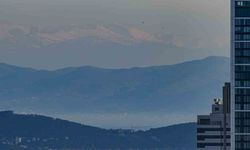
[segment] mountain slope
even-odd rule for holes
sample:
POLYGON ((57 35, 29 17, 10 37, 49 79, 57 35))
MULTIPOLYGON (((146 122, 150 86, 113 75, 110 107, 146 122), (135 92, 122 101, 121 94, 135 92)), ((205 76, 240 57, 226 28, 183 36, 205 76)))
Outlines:
POLYGON ((229 62, 228 58, 220 57, 210 57, 200 60, 192 61, 174 65, 139 68, 123 69, 105 69, 90 67, 86 67, 66 68, 54 71, 36 70, 16 67, 4 64, 0 64, 0 103, 1 109, 12 109, 18 111, 30 111, 36 113, 47 112, 80 113, 84 112, 103 113, 143 112, 186 113, 195 113, 204 112, 209 109, 211 99, 215 97, 221 96, 221 87, 225 81, 229 81, 229 62), (181 108, 185 105, 185 109, 181 108), (192 106, 200 106, 195 108, 192 106))
POLYGON ((0 112, 0 118, 1 122, 0 127, 0 148, 2 147, 7 150, 12 149, 18 150, 23 148, 28 149, 78 149, 149 149, 154 149, 158 148, 163 149, 182 150, 180 149, 190 150, 195 149, 195 139, 196 125, 192 123, 183 124, 160 128, 153 129, 146 131, 118 130, 107 130, 75 123, 63 120, 47 117, 35 115, 19 115, 9 111, 0 112))

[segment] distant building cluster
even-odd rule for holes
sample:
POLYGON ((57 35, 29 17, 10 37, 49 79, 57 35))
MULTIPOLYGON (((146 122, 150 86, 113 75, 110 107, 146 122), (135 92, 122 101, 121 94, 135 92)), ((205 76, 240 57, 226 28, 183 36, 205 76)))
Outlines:
POLYGON ((3 138, 4 137, 0 138, 0 144, 7 146, 11 146, 11 147, 13 150, 18 149, 51 149, 49 150, 55 149, 51 146, 46 146, 46 144, 51 143, 64 143, 69 140, 71 139, 68 137, 55 138, 55 137, 46 138, 30 137, 9 137, 3 138), (47 148, 44 148, 45 147, 47 148))

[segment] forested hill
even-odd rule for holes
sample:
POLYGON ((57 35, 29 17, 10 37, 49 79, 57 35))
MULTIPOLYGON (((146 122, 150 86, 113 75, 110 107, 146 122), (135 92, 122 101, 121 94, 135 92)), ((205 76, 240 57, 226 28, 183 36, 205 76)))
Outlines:
POLYGON ((0 112, 0 149, 9 150, 19 150, 26 149, 30 150, 37 149, 156 149, 187 150, 191 150, 195 149, 196 129, 196 123, 190 123, 182 124, 159 128, 151 129, 147 131, 119 130, 108 130, 84 125, 59 119, 36 115, 26 115, 16 114, 11 111, 0 112))

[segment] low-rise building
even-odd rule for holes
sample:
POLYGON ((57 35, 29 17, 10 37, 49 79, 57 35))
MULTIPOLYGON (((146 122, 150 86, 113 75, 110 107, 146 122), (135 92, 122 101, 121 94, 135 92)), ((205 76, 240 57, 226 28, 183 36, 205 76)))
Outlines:
POLYGON ((200 150, 230 150, 230 84, 228 83, 227 82, 223 88, 223 100, 219 99, 214 99, 214 103, 212 106, 212 112, 208 115, 199 115, 197 119, 197 149, 200 150))

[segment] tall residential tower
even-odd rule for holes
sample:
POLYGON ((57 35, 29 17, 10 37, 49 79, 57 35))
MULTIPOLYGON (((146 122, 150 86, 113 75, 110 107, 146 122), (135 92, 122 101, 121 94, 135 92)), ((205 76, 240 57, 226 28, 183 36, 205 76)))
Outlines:
POLYGON ((250 0, 231 0, 231 150, 250 150, 250 0))

